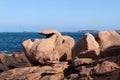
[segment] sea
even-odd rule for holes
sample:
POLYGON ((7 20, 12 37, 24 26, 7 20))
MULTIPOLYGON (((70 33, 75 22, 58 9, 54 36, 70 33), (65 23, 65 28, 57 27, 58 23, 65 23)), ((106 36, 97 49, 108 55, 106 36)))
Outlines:
MULTIPOLYGON (((0 53, 4 53, 9 54, 13 52, 22 52, 23 50, 22 46, 22 42, 28 39, 32 39, 30 40, 34 41, 34 39, 41 39, 46 37, 43 35, 41 35, 36 32, 1 32, 0 35, 0 53)), ((80 38, 84 36, 85 32, 61 32, 62 35, 67 35, 72 37, 72 39, 73 37, 75 41, 77 44, 77 42, 80 38)), ((90 33, 93 34, 95 36, 98 34, 94 32, 95 33, 90 33)))

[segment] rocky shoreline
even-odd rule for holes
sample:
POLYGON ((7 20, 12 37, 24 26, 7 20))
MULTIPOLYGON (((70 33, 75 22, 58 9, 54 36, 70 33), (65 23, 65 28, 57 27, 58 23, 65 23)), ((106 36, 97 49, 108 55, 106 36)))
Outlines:
POLYGON ((75 45, 75 42, 73 38, 68 36, 61 35, 61 33, 55 30, 45 30, 38 33, 46 36, 46 38, 44 39, 36 39, 32 42, 30 39, 24 41, 22 44, 24 51, 20 53, 14 52, 13 51, 12 55, 0 54, 0 80, 119 80, 120 78, 120 36, 117 32, 112 30, 110 31, 104 31, 98 32, 97 36, 94 37, 91 33, 86 33, 75 45))

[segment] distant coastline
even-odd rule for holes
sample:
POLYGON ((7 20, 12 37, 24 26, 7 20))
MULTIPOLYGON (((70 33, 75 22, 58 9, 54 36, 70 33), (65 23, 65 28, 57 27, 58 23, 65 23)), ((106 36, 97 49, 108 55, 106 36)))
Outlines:
POLYGON ((120 32, 120 30, 115 30, 116 32, 120 32))
POLYGON ((99 30, 80 30, 77 32, 99 32, 99 30))
MULTIPOLYGON (((94 33, 98 33, 100 31, 98 30, 79 30, 76 32, 86 32, 84 33, 88 32, 92 33, 90 32, 94 33)), ((116 32, 120 32, 120 30, 115 30, 116 32)))

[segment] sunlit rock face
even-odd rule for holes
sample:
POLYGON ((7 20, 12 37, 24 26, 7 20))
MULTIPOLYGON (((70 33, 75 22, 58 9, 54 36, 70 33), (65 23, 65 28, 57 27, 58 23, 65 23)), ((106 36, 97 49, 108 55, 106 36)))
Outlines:
POLYGON ((102 31, 97 34, 96 39, 100 46, 101 53, 101 57, 105 57, 116 56, 120 54, 120 36, 116 31, 112 30, 108 31, 102 31))
POLYGON ((72 55, 73 59, 73 60, 77 58, 90 58, 94 59, 95 57, 99 55, 100 51, 99 53, 99 45, 92 34, 88 33, 87 33, 77 42, 79 43, 76 43, 73 49, 72 55))
POLYGON ((69 67, 68 66, 67 64, 63 62, 62 64, 62 62, 58 64, 54 64, 51 66, 46 66, 48 65, 44 66, 40 67, 41 66, 26 67, 22 68, 18 68, 10 70, 0 73, 0 80, 62 80, 64 77, 64 70, 69 67))
POLYGON ((44 39, 35 39, 33 43, 30 39, 29 39, 25 41, 22 43, 24 50, 24 51, 26 55, 30 61, 31 63, 36 64, 45 64, 56 63, 58 60, 58 62, 60 61, 71 60, 71 52, 73 51, 71 51, 74 45, 74 39, 68 36, 62 36, 61 33, 55 30, 45 30, 38 33, 46 36, 46 38, 44 39))

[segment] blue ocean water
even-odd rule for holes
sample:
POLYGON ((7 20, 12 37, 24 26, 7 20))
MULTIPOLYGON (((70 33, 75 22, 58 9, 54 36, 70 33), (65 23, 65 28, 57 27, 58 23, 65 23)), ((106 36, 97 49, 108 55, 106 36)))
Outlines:
MULTIPOLYGON (((22 45, 21 45, 24 40, 31 39, 33 40, 37 38, 38 39, 45 38, 45 36, 38 34, 34 32, 4 32, 2 33, 1 31, 0 36, 0 53, 3 53, 1 52, 6 53, 17 52, 21 52, 23 50, 22 45)), ((73 37, 75 40, 76 43, 85 33, 81 32, 83 33, 79 32, 62 32, 62 35, 67 35, 73 37)), ((95 35, 98 33, 93 33, 91 34, 95 35)))

